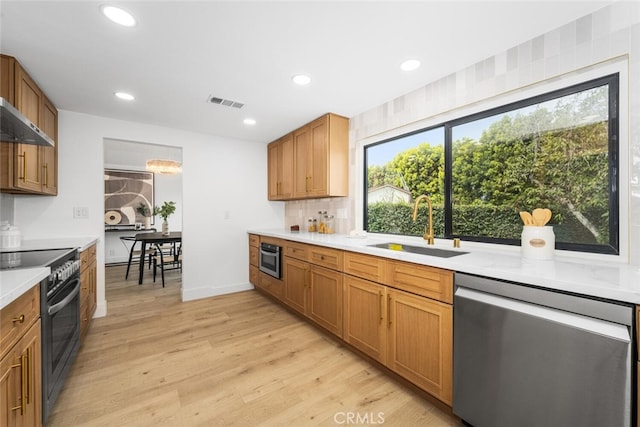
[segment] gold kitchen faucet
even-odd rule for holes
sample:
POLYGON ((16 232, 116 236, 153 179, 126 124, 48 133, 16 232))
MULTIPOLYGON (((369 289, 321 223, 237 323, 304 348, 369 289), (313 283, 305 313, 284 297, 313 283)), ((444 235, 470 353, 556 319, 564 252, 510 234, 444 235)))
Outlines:
POLYGON ((424 195, 420 195, 415 201, 413 209, 413 214, 412 216, 413 222, 416 222, 417 216, 418 205, 421 200, 425 200, 427 204, 428 208, 428 229, 425 225, 425 232, 423 235, 423 239, 426 240, 428 245, 433 245, 434 243, 433 223, 432 212, 432 204, 428 196, 424 195))

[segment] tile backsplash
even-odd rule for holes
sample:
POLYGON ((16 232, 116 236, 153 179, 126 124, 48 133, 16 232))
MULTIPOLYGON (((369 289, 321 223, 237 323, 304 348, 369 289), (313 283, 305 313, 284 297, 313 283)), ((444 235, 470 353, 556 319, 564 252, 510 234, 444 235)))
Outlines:
POLYGON ((334 223, 335 233, 341 234, 345 234, 353 229, 353 209, 350 209, 351 201, 348 197, 337 197, 335 198, 330 198, 303 200, 286 202, 285 209, 285 229, 289 229, 290 225, 299 225, 301 230, 307 230, 308 222, 308 218, 319 218, 318 211, 326 211, 328 215, 334 215, 334 223))
POLYGON ((14 196, 10 194, 0 193, 0 222, 6 221, 10 224, 14 224, 14 196))

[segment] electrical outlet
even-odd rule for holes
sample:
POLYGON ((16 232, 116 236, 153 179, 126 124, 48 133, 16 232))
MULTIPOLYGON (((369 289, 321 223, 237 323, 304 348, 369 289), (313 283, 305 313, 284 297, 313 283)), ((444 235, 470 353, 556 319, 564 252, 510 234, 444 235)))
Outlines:
POLYGON ((74 207, 73 210, 73 218, 76 219, 88 219, 89 216, 88 211, 88 207, 74 207))

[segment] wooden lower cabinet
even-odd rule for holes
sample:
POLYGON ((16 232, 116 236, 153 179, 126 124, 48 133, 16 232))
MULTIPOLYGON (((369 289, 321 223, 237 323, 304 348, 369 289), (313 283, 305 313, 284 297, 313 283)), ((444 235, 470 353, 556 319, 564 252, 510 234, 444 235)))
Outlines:
POLYGON ((388 343, 387 366, 391 369, 449 405, 452 404, 452 369, 453 307, 447 304, 401 291, 388 288, 387 293, 387 311, 388 343))
POLYGON ((97 273, 96 246, 95 244, 80 253, 81 264, 80 277, 81 288, 80 289, 80 337, 82 341, 85 337, 97 306, 97 273))
POLYGON ((317 266, 312 264, 310 267, 310 278, 308 310, 308 316, 318 324, 338 336, 342 338, 343 326, 343 319, 342 315, 343 303, 343 276, 341 272, 317 266))
POLYGON ((372 282, 344 274, 344 331, 343 336, 345 341, 374 359, 384 364, 386 360, 387 326, 385 321, 386 315, 386 287, 372 282))
POLYGON ((9 427, 20 426, 42 426, 41 381, 41 339, 40 320, 38 319, 22 337, 0 361, 0 425, 9 427))
POLYGON ((283 292, 283 281, 275 278, 265 273, 258 271, 258 279, 255 285, 261 290, 266 292, 277 299, 282 300, 283 292))
POLYGON ((307 311, 307 294, 309 267, 308 263, 300 260, 288 257, 283 257, 283 267, 284 287, 283 300, 287 305, 301 314, 306 315, 307 311))
POLYGON ((259 280, 260 274, 259 268, 253 265, 249 265, 249 279, 250 283, 256 286, 259 284, 259 280))
POLYGON ((249 236, 249 282, 255 286, 259 286, 259 279, 260 275, 259 266, 259 236, 251 234, 249 236))
MULTIPOLYGON (((257 287, 279 296, 281 302, 341 338, 352 346, 406 379, 448 405, 452 406, 453 324, 453 308, 451 301, 453 275, 451 271, 356 253, 295 242, 283 241, 282 277, 279 281, 261 272, 257 287)), ((250 275, 254 267, 250 265, 250 275)))
POLYGON ((283 300, 289 307, 310 318, 329 331, 341 337, 343 325, 342 314, 342 273, 337 271, 311 264, 301 260, 288 257, 284 257, 283 262, 284 286, 283 300))
POLYGON ((453 307, 450 305, 345 274, 344 279, 344 337, 345 341, 447 404, 452 405, 452 371, 453 307))

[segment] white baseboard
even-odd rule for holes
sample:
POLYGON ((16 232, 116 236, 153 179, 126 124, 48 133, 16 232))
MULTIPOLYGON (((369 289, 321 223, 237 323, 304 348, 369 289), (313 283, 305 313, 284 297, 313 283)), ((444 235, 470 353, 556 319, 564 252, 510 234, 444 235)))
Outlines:
POLYGON ((95 313, 94 312, 93 318, 105 317, 107 313, 107 309, 106 300, 102 300, 97 302, 97 305, 95 313))
POLYGON ((205 298, 212 297, 225 294, 234 293, 254 289, 253 285, 249 283, 239 284, 219 287, 209 288, 201 287, 203 288, 185 290, 183 287, 182 292, 182 300, 185 301, 195 300, 205 298))

